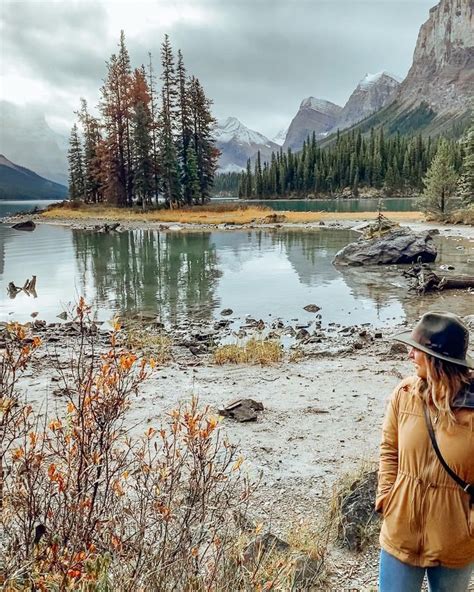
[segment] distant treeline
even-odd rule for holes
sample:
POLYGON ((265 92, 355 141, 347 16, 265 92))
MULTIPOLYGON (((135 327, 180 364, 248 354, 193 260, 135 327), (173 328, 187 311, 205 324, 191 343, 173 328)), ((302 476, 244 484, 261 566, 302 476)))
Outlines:
POLYGON ((187 75, 182 54, 178 51, 176 63, 168 36, 164 40, 161 49, 161 88, 159 92, 155 89, 155 77, 150 53, 148 67, 132 68, 122 31, 118 54, 113 54, 107 63, 107 71, 98 108, 101 117, 92 116, 84 99, 78 115, 80 130, 76 124, 72 128, 68 157, 69 163, 69 191, 71 200, 88 202, 108 202, 120 206, 142 205, 146 207, 163 200, 168 207, 203 203, 208 199, 213 182, 219 153, 215 146, 212 134, 215 122, 210 109, 211 105, 197 77, 187 75))
MULTIPOLYGON (((371 130, 367 136, 363 136, 359 129, 343 134, 338 133, 333 146, 319 148, 314 134, 305 141, 302 150, 298 153, 278 151, 272 154, 270 162, 262 162, 259 152, 253 166, 248 160, 246 171, 239 173, 229 173, 217 176, 213 191, 238 194, 240 198, 261 199, 289 196, 326 195, 336 195, 349 190, 354 197, 358 197, 360 188, 374 188, 383 190, 386 194, 419 193, 423 188, 423 179, 438 148, 439 139, 395 135, 387 138, 383 128, 371 130)), ((455 141, 448 141, 454 169, 459 172, 463 158, 463 146, 455 141)))

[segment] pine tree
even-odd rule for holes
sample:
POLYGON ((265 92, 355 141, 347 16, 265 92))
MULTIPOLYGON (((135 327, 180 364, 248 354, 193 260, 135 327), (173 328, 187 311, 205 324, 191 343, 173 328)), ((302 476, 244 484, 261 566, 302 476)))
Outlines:
POLYGON ((101 126, 99 120, 91 115, 88 111, 87 103, 85 99, 81 99, 81 108, 77 113, 80 122, 82 126, 82 133, 84 141, 84 198, 87 203, 97 203, 103 201, 103 188, 105 184, 105 178, 102 157, 104 153, 103 146, 103 141, 101 135, 101 126))
POLYGON ((135 196, 142 205, 143 209, 151 205, 154 186, 152 151, 152 140, 150 134, 150 114, 146 106, 143 102, 139 102, 134 109, 133 127, 134 167, 134 182, 135 196))
POLYGON ((219 151, 216 147, 213 135, 216 122, 211 113, 211 109, 212 101, 206 97, 203 89, 198 79, 193 76, 189 81, 188 85, 189 101, 191 117, 192 133, 191 141, 196 155, 201 194, 201 202, 203 203, 209 199, 211 190, 214 180, 219 155, 219 151))
POLYGON ((195 154, 193 146, 189 143, 187 150, 185 168, 185 183, 188 193, 189 205, 201 203, 202 199, 198 171, 196 154, 195 154))
POLYGON ((178 90, 174 59, 168 35, 166 35, 161 48, 161 55, 162 71, 161 78, 163 82, 161 96, 161 108, 159 117, 160 127, 160 157, 161 187, 165 198, 165 202, 168 207, 181 204, 182 196, 178 155, 176 150, 177 126, 177 112, 178 90))
POLYGON ((132 123, 131 127, 132 135, 132 148, 131 152, 133 156, 132 164, 133 172, 133 198, 138 200, 144 209, 151 204, 154 187, 152 140, 152 122, 150 110, 150 104, 151 100, 144 67, 134 70, 131 87, 132 123))
MULTIPOLYGON (((183 195, 185 203, 190 205, 194 202, 195 196, 195 188, 188 183, 190 179, 187 164, 188 149, 190 145, 192 134, 192 118, 187 89, 186 70, 184 64, 182 53, 178 49, 178 58, 176 72, 177 76, 178 94, 178 157, 181 162, 181 169, 183 172, 183 195)), ((197 167, 196 154, 193 148, 195 162, 197 167)))
POLYGON ((81 142, 79 136, 77 124, 74 124, 71 131, 68 154, 69 172, 69 196, 71 200, 76 201, 84 200, 85 193, 84 178, 83 153, 81 142))
POLYGON ((467 131, 462 143, 464 152, 461 171, 461 176, 459 184, 459 194, 462 199, 463 205, 468 206, 474 204, 474 117, 470 127, 467 131))
POLYGON ((159 144, 158 139, 158 109, 156 101, 155 84, 155 79, 151 52, 149 52, 148 77, 148 86, 150 98, 150 122, 151 144, 151 156, 153 180, 153 193, 156 204, 158 204, 159 192, 159 157, 158 148, 159 144))
POLYGON ((453 157, 448 143, 443 139, 439 145, 438 149, 429 169, 423 181, 425 188, 422 195, 421 204, 425 211, 429 212, 436 215, 443 215, 449 211, 452 205, 452 198, 455 192, 458 180, 458 176, 453 165, 453 157))
POLYGON ((129 56, 125 44, 125 38, 122 30, 119 45, 119 55, 113 54, 107 64, 107 74, 105 82, 101 90, 102 97, 100 107, 104 119, 105 141, 106 152, 103 166, 107 176, 105 188, 106 199, 120 206, 132 205, 133 189, 133 177, 131 151, 131 119, 132 115, 130 102, 131 72, 129 56))

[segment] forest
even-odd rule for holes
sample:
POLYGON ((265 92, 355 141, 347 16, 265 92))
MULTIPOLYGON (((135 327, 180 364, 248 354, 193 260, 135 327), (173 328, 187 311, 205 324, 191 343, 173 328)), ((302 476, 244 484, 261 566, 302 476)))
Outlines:
POLYGON ((175 59, 168 35, 161 45, 161 89, 157 91, 157 83, 151 54, 147 65, 132 69, 122 30, 117 54, 112 55, 106 65, 106 77, 101 90, 97 116, 92 115, 84 98, 77 114, 78 122, 73 125, 68 153, 69 171, 69 197, 76 202, 96 203, 104 202, 123 207, 140 205, 144 208, 163 203, 167 208, 206 203, 209 198, 214 179, 219 153, 215 146, 212 134, 215 124, 211 111, 211 100, 207 98, 199 79, 187 74, 181 50, 175 59))
POLYGON ((270 162, 262 162, 258 153, 254 165, 248 160, 246 170, 241 173, 230 173, 217 176, 213 192, 233 193, 244 199, 265 199, 289 196, 334 196, 349 191, 353 197, 358 197, 361 188, 374 188, 383 190, 385 195, 416 195, 423 191, 423 180, 438 149, 441 141, 448 142, 452 166, 458 174, 461 169, 465 152, 464 144, 446 140, 400 135, 387 137, 382 126, 365 136, 357 129, 344 134, 338 133, 333 145, 325 148, 319 147, 314 134, 305 141, 302 150, 297 153, 280 151, 272 154, 270 162))

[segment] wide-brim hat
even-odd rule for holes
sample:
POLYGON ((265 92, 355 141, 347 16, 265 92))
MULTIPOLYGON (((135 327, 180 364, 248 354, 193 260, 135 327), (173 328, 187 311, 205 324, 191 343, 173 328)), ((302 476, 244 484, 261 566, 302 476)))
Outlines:
POLYGON ((474 369, 474 359, 467 353, 469 342, 469 330, 457 315, 446 312, 429 312, 423 315, 412 331, 408 331, 395 335, 393 339, 413 347, 423 352, 442 360, 468 368, 474 369))

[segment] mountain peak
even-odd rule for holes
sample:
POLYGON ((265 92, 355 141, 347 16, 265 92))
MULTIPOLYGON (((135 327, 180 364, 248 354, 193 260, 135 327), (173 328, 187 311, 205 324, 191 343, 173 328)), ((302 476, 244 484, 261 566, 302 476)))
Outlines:
POLYGON ((374 74, 367 73, 363 79, 359 83, 359 87, 363 89, 368 89, 375 85, 384 79, 390 79, 399 84, 402 80, 397 76, 392 74, 384 70, 374 74))
POLYGON ((311 96, 304 99, 303 100, 300 105, 300 109, 303 108, 309 108, 322 113, 327 114, 332 114, 336 112, 341 109, 341 107, 329 101, 311 96))
POLYGON ((233 141, 242 144, 261 144, 270 146, 271 142, 267 137, 262 134, 247 127, 239 120, 235 117, 231 116, 219 121, 215 129, 214 134, 215 140, 220 143, 227 143, 233 141))

